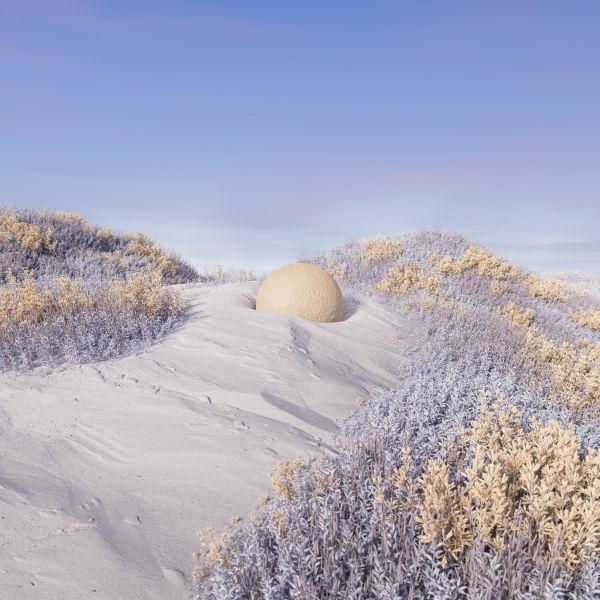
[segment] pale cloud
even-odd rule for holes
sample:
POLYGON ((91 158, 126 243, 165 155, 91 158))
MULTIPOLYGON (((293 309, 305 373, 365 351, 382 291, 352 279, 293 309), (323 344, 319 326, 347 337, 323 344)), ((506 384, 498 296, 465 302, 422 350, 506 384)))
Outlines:
POLYGON ((155 13, 146 10, 142 13, 136 14, 130 12, 116 16, 107 11, 102 12, 95 10, 84 3, 65 0, 20 0, 16 2, 0 0, 0 13, 5 23, 42 23, 62 27, 107 34, 136 33, 177 34, 181 35, 204 36, 244 39, 260 38, 272 35, 282 30, 280 26, 256 20, 222 15, 214 12, 199 11, 179 17, 174 6, 168 15, 155 13))

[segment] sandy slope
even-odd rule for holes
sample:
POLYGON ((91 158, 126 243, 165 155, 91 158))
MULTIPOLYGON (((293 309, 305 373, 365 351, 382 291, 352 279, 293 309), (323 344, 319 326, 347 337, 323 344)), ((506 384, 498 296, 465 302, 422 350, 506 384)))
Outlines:
POLYGON ((379 385, 393 384, 396 365, 414 345, 407 337, 394 335, 394 323, 408 333, 408 324, 371 300, 349 305, 344 323, 316 324, 292 317, 255 312, 252 308, 259 284, 249 283, 207 288, 184 288, 191 302, 191 319, 163 342, 140 356, 61 370, 52 374, 0 375, 0 595, 1 599, 116 600, 187 598, 191 553, 197 549, 196 532, 209 526, 219 529, 231 515, 245 515, 269 488, 271 468, 280 461, 317 452, 331 437, 336 419, 355 408, 355 400, 379 385))

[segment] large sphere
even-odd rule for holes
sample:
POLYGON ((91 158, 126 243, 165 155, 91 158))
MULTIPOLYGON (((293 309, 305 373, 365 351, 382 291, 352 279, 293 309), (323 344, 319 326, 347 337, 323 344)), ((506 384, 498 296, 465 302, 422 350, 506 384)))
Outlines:
POLYGON ((259 291, 256 304, 256 310, 267 312, 291 314, 314 322, 337 322, 343 318, 344 307, 342 294, 336 281, 324 270, 312 264, 306 263, 292 263, 280 267, 264 280, 259 291))

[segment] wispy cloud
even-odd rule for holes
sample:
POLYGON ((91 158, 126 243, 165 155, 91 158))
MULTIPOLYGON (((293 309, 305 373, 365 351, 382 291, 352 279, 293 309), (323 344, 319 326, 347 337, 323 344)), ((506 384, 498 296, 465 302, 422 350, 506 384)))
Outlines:
POLYGON ((212 12, 195 11, 190 14, 180 15, 174 10, 168 15, 153 13, 146 11, 136 14, 131 12, 117 16, 106 11, 102 12, 92 10, 83 3, 64 0, 20 0, 16 2, 8 0, 0 0, 0 15, 4 23, 40 23, 62 27, 107 34, 134 33, 176 34, 245 39, 268 37, 281 30, 279 26, 254 19, 228 16, 212 12))

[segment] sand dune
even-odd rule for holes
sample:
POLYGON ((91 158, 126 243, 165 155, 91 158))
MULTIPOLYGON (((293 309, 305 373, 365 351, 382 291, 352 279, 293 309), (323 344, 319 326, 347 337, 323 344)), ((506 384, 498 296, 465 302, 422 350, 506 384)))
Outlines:
POLYGON ((323 452, 336 428, 336 420, 356 407, 355 402, 378 386, 393 385, 396 366, 416 344, 409 336, 409 325, 395 313, 367 299, 348 303, 344 322, 320 325, 292 317, 252 311, 259 284, 246 283, 209 287, 182 287, 191 304, 189 320, 160 344, 142 354, 108 362, 68 368, 50 373, 0 375, 0 520, 0 573, 3 599, 166 599, 187 598, 192 553, 198 549, 195 533, 210 526, 218 530, 233 515, 246 515, 260 496, 269 492, 271 470, 278 461, 323 452))

